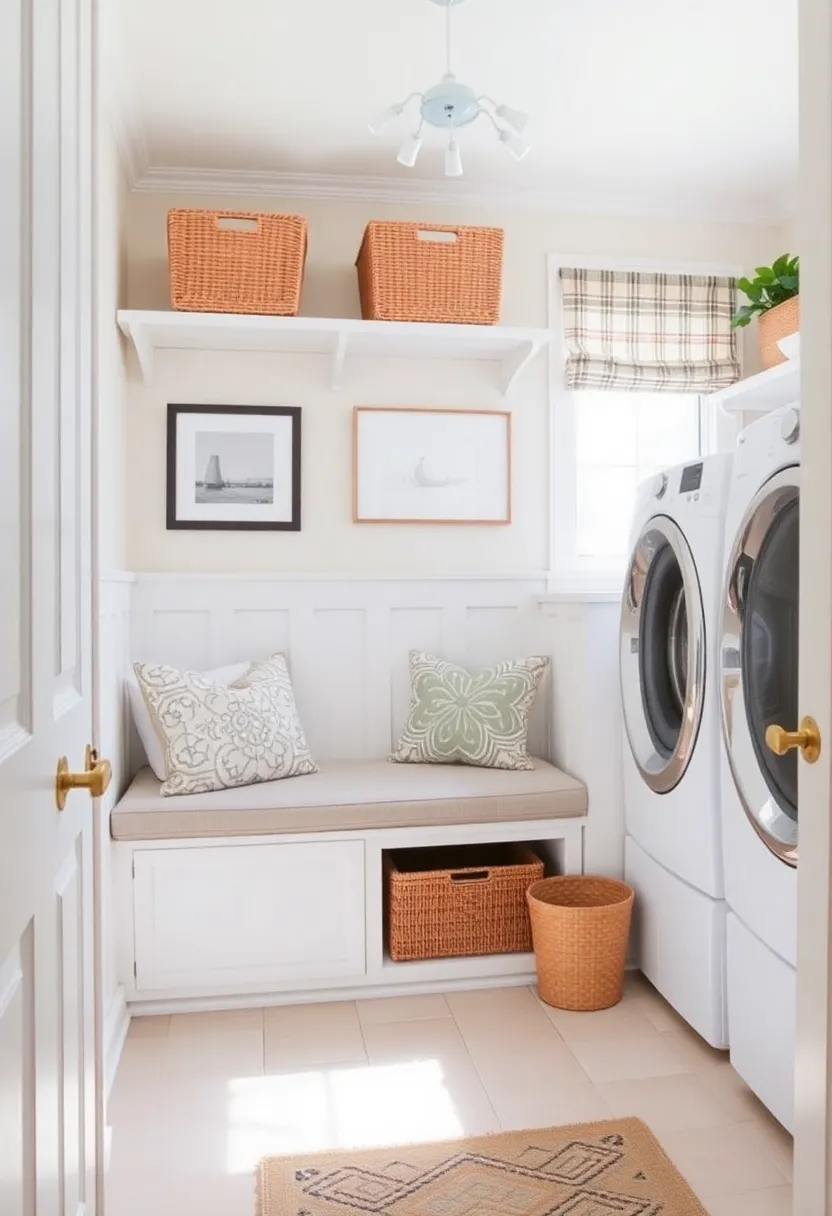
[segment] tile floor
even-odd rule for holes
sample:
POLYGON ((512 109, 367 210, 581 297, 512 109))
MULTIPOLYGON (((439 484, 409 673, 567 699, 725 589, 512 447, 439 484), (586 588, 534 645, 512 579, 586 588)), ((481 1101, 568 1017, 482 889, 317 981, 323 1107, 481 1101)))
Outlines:
POLYGON ((516 988, 259 1010, 137 1019, 132 1022, 111 1100, 112 1152, 108 1177, 109 1216, 182 1216, 254 1216, 253 1169, 262 1155, 447 1138, 637 1114, 648 1123, 713 1216, 789 1216, 791 1209, 791 1140, 734 1073, 725 1055, 708 1048, 639 976, 632 975, 620 1006, 595 1014, 564 1013, 543 1006, 529 988, 516 988))

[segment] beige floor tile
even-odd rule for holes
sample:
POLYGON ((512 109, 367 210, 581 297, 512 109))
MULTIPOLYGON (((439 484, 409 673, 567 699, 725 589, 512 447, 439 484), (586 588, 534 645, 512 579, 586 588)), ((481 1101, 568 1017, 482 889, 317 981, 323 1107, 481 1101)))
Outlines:
POLYGON ((617 1038, 622 1035, 655 1034, 659 1033, 635 1003, 622 1003, 611 1008, 595 1012, 576 1012, 559 1010, 544 1005, 547 1016, 567 1043, 617 1038))
POLYGON ((444 997, 440 995, 416 995, 399 997, 363 1000, 357 1002, 358 1015, 362 1025, 371 1025, 394 1022, 450 1017, 450 1011, 444 997))
POLYGON ((685 1027, 686 1023, 640 972, 629 972, 625 982, 625 990, 624 1001, 643 1015, 659 1032, 673 1032, 685 1027))
POLYGON ((200 1013, 175 1014, 170 1017, 168 1033, 169 1037, 232 1039, 244 1034, 262 1032, 263 1018, 263 1010, 258 1008, 200 1013))
POLYGON ((667 1131, 660 1128, 654 1130, 673 1161, 703 1201, 714 1197, 740 1194, 744 1192, 784 1186, 787 1181, 773 1160, 769 1145, 758 1124, 747 1122, 727 1126, 678 1131, 667 1131))
POLYGON ((253 1175, 215 1175, 200 1179, 192 1177, 184 1178, 149 1169, 142 1171, 135 1171, 108 1182, 107 1201, 108 1216, 146 1216, 150 1211, 156 1216, 252 1216, 256 1210, 255 1184, 253 1175))
POLYGON ((165 1084, 178 1084, 184 1079, 195 1078, 198 1082, 212 1080, 223 1082, 235 1077, 262 1075, 264 1046, 263 1011, 258 1009, 201 1014, 172 1015, 167 1038, 157 1040, 163 1053, 163 1071, 165 1084))
POLYGON ((536 1086, 488 1086, 487 1091, 502 1128, 506 1131, 584 1123, 611 1118, 611 1112, 596 1087, 588 1082, 566 1085, 559 1081, 544 1079, 536 1086))
POLYGON ((411 1090, 421 1096, 399 1100, 413 1102, 426 1110, 437 1109, 437 1126, 453 1130, 437 1133, 436 1138, 482 1134, 500 1130, 499 1122, 464 1041, 454 1021, 448 1018, 381 1024, 363 1028, 371 1068, 390 1070, 388 1075, 401 1077, 401 1096, 411 1090))
POLYGON ((128 1033, 129 1037, 135 1039, 140 1038, 163 1037, 168 1034, 171 1019, 167 1014, 158 1016, 131 1017, 128 1033))
POLYGON ((784 1186, 710 1199, 708 1206, 709 1216, 792 1216, 792 1187, 784 1186))
POLYGON ((463 1033, 485 1031, 491 1034, 499 1033, 503 1044, 529 1033, 545 1033, 549 1038, 554 1028, 546 1016, 544 1007, 528 987, 509 987, 500 989, 465 991, 447 994, 446 1000, 451 1013, 463 1033))
POLYGON ((222 1083, 199 1084, 195 1081, 187 1086, 165 1087, 159 1091, 156 1111, 144 1112, 140 1118, 124 1118, 114 1128, 112 1148, 111 1172, 118 1177, 125 1171, 136 1171, 151 1162, 153 1170, 171 1178, 202 1178, 208 1175, 224 1176, 228 1172, 230 1145, 229 1137, 233 1098, 232 1086, 236 1083, 230 1080, 222 1083))
POLYGON ((618 1081, 632 1080, 681 1074, 690 1070, 685 1058, 668 1040, 670 1036, 660 1034, 645 1020, 631 1014, 626 1022, 623 1015, 615 1026, 604 1032, 597 1029, 589 1032, 575 1025, 568 1031, 561 1030, 580 1065, 596 1085, 618 1081))
POLYGON ((699 1075, 692 1073, 599 1084, 597 1088, 614 1116, 638 1116, 652 1128, 679 1131, 706 1127, 716 1127, 748 1120, 748 1108, 731 1089, 718 1087, 699 1075))
POLYGON ((503 1128, 512 1129, 585 1121, 609 1117, 609 1109, 528 989, 501 989, 499 993, 481 992, 450 994, 447 999, 470 1055, 503 1128))
POLYGON ((304 1071, 312 1067, 351 1063, 367 1063, 361 1026, 354 1001, 268 1008, 264 1013, 265 1039, 265 1069, 267 1073, 291 1071, 304 1071))
POLYGON ((793 1180, 793 1159, 794 1141, 790 1133, 760 1104, 759 1125, 769 1145, 775 1161, 778 1166, 790 1180, 793 1180))
POLYGON ((141 1111, 145 1106, 152 1107, 154 1096, 161 1082, 163 1071, 165 1038, 138 1038, 128 1035, 123 1048, 116 1075, 108 1102, 108 1117, 111 1123, 124 1112, 135 1109, 141 1111))
POLYGON ((730 1065, 729 1052, 714 1049, 687 1025, 683 1024, 674 1031, 662 1032, 662 1038, 687 1060, 689 1070, 699 1072, 715 1069, 728 1069, 730 1065))

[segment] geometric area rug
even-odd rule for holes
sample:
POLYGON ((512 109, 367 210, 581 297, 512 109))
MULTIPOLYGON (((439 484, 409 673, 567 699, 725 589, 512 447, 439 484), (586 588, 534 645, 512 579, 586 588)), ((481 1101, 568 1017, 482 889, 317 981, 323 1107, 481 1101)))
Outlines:
POLYGON ((626 1119, 507 1133, 455 1141, 368 1150, 350 1150, 290 1157, 267 1157, 259 1163, 258 1216, 555 1216, 706 1216, 706 1212, 647 1127, 639 1119, 626 1119))

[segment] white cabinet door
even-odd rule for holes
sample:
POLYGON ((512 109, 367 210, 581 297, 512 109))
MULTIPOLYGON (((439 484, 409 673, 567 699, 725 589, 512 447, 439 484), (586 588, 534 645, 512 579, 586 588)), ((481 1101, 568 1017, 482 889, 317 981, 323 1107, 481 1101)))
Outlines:
POLYGON ((355 977, 365 974, 365 908, 364 845, 361 840, 302 843, 207 845, 183 848, 137 850, 134 856, 134 920, 136 963, 136 988, 138 992, 203 994, 304 986, 303 981, 333 977, 355 977))

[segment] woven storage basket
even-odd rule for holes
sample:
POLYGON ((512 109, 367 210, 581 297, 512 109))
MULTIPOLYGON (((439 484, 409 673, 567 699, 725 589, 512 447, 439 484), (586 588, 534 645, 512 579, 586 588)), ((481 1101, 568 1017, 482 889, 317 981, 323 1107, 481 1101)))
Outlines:
POLYGON ((496 324, 500 317, 504 233, 502 229, 372 221, 367 225, 357 262, 362 317, 390 321, 496 324))
POLYGON ((526 898, 528 886, 543 877, 544 865, 537 856, 524 846, 485 846, 481 848, 405 850, 385 855, 389 954, 396 961, 530 951, 531 933, 526 898))
POLYGON ((758 339, 761 359, 764 369, 768 369, 786 361, 786 357, 777 345, 779 340, 800 330, 800 309, 799 296, 795 296, 771 309, 760 314, 758 320, 758 339))
POLYGON ((173 209, 168 212, 168 249, 172 306, 174 310, 268 315, 296 315, 299 307, 307 245, 307 223, 303 217, 268 213, 173 209))
POLYGON ((540 997, 548 1004, 564 1010, 598 1010, 614 1005, 621 999, 634 893, 626 883, 601 877, 567 876, 544 879, 534 884, 528 894, 540 997))

